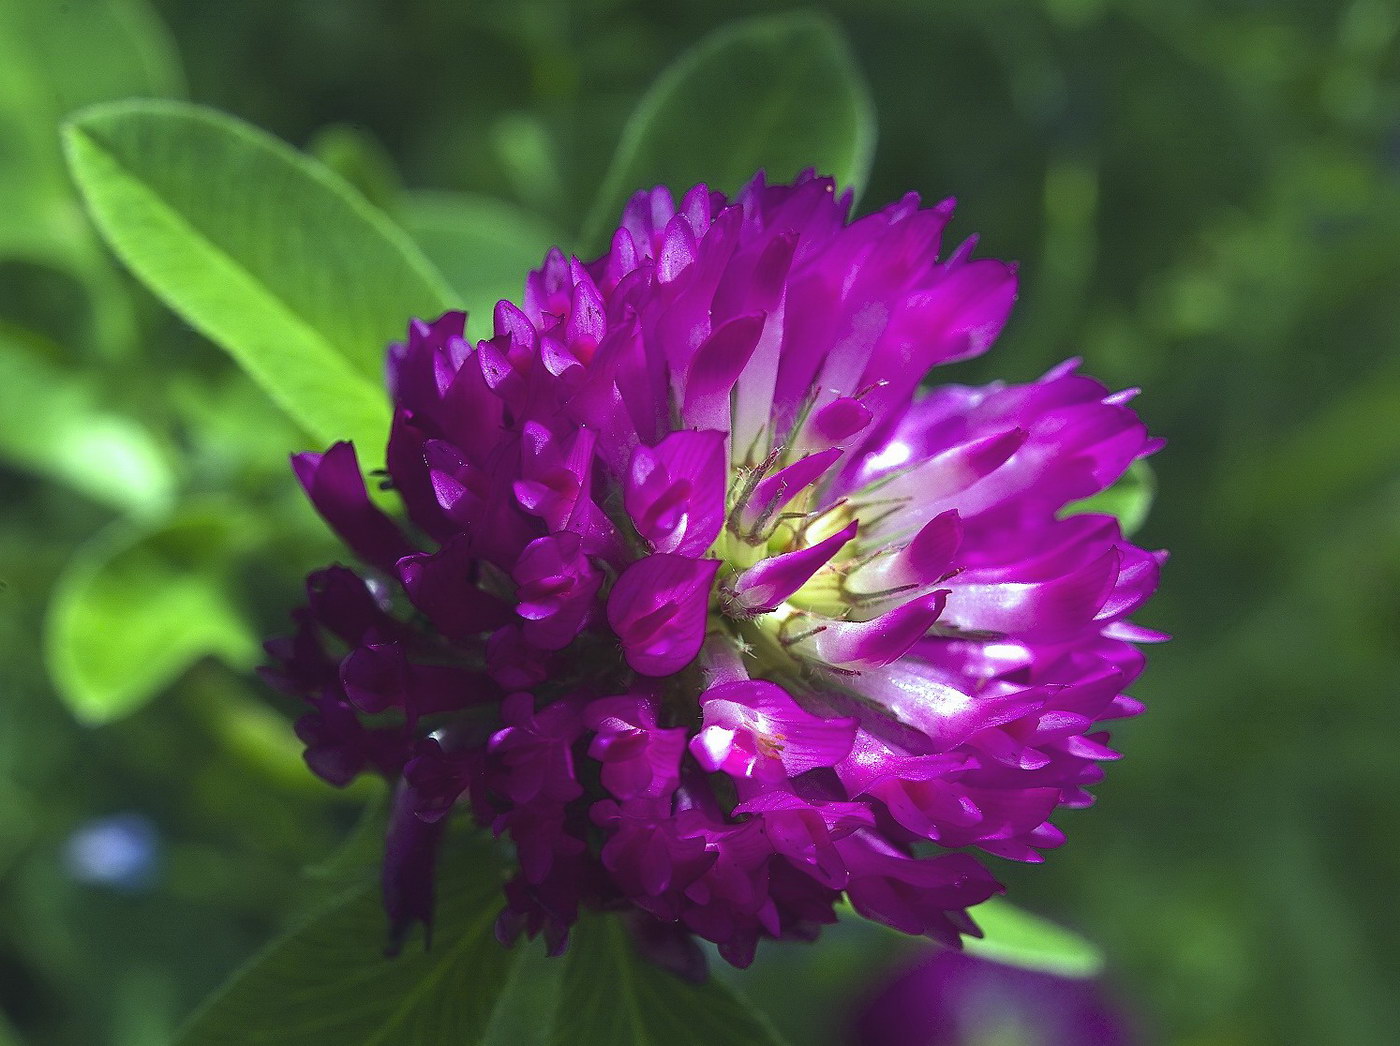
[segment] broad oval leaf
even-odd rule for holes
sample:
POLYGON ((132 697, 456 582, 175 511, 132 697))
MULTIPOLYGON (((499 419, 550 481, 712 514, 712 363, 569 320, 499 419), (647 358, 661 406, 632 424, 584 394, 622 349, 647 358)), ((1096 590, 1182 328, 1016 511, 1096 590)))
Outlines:
POLYGON ((519 954, 502 948, 492 932, 501 901, 500 882, 487 860, 472 869, 457 866, 458 875, 441 876, 431 949, 413 941, 394 959, 383 955, 387 926, 377 881, 359 886, 284 937, 240 972, 194 1016, 178 1039, 179 1046, 429 1046, 482 1043, 519 954))
POLYGON ((385 345, 402 334, 410 316, 433 317, 453 305, 450 290, 404 233, 328 170, 250 125, 202 107, 170 102, 129 102, 92 107, 79 114, 64 130, 69 165, 100 231, 131 270, 185 320, 228 351, 286 411, 322 442, 353 438, 370 468, 377 463, 387 436, 389 412, 382 376, 385 345))
POLYGON ((639 957, 627 938, 623 925, 615 916, 586 917, 572 928, 550 1045, 555 1046, 710 1046, 719 1042, 729 1046, 780 1046, 782 1041, 766 1020, 715 978, 700 986, 689 984, 639 957))
POLYGON ((105 723, 135 711, 203 656, 217 656, 237 667, 249 667, 260 654, 256 635, 231 601, 225 584, 230 556, 248 540, 247 518, 219 503, 189 507, 158 527, 120 522, 97 536, 72 559, 57 583, 50 607, 45 637, 47 666, 60 695, 78 719, 91 724, 105 723))
POLYGON ((502 299, 520 302, 527 272, 540 266, 550 248, 560 242, 558 235, 544 220, 501 201, 465 193, 417 192, 406 197, 398 210, 401 223, 460 296, 467 311, 469 330, 478 338, 490 337, 493 332, 492 319, 495 304, 502 299))
POLYGON ((1103 954, 1095 945, 1063 927, 1025 911, 999 898, 994 897, 973 909, 970 913, 985 935, 981 938, 964 938, 964 949, 969 953, 992 961, 1072 978, 1091 978, 1101 973, 1104 966, 1103 954))
POLYGON ((1126 472, 1114 485, 1094 496, 1072 503, 1062 511, 1063 516, 1085 513, 1097 513, 1115 516, 1119 521, 1123 534, 1129 536, 1136 532, 1147 519, 1155 496, 1156 485, 1154 472, 1144 459, 1133 463, 1126 472))
POLYGON ((583 243, 592 250, 602 250, 627 200, 635 191, 663 183, 679 193, 700 182, 730 194, 763 168, 771 181, 787 180, 809 166, 860 193, 873 154, 876 121, 869 90, 836 23, 824 15, 803 12, 741 21, 711 34, 661 74, 629 119, 617 151, 584 228, 583 243))

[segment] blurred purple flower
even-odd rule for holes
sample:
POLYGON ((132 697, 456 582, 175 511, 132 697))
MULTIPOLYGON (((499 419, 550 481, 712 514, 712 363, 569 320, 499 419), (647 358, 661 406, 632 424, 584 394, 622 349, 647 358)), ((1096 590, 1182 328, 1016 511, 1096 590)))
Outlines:
POLYGON ((104 886, 125 892, 140 892, 155 885, 161 849, 158 829, 148 816, 134 812, 125 812, 87 820, 68 837, 64 849, 64 865, 73 879, 87 884, 104 886))
POLYGON ((970 850, 1031 862, 1062 839, 1048 819, 1059 806, 1086 806, 1111 751, 1099 723, 1141 711, 1122 691, 1144 667, 1134 643, 1161 637, 1127 622, 1156 586, 1162 555, 1132 546, 1109 515, 1060 516, 1067 504, 1104 490, 1157 445, 1127 402, 1066 363, 1030 385, 919 387, 930 368, 985 352, 1015 300, 1015 267, 972 257, 972 240, 938 258, 952 202, 923 210, 913 195, 855 222, 830 181, 805 175, 789 186, 753 181, 731 201, 698 185, 677 204, 663 187, 635 196, 605 255, 586 264, 554 250, 527 280, 522 304, 498 303, 492 338, 469 345, 461 313, 413 323, 387 363, 395 412, 387 450, 388 476, 408 516, 403 527, 372 504, 349 444, 294 459, 298 476, 319 511, 366 566, 363 578, 341 566, 312 574, 296 635, 270 644, 269 679, 309 702, 299 729, 311 767, 338 787, 368 769, 399 781, 384 884, 397 935, 429 915, 435 834, 459 798, 480 822, 515 842, 519 863, 498 928, 502 938, 542 933, 560 950, 580 907, 634 910, 654 943, 692 932, 744 966, 761 938, 814 938, 844 893, 862 915, 952 944, 977 929, 965 911, 1003 889, 970 850))
POLYGON ((1136 1040, 1123 1013, 1111 1005, 1098 981, 1072 979, 1013 967, 939 948, 880 987, 859 1008, 850 1039, 857 1046, 1131 1046, 1136 1040))

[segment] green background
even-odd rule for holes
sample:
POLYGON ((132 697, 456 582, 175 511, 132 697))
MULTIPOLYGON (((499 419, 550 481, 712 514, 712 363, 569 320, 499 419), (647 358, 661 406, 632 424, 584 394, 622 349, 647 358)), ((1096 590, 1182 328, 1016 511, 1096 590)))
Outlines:
MULTIPOLYGON (((1107 950, 1110 987, 1152 1042, 1206 1046, 1400 1042, 1393 992, 1400 983, 1400 817, 1400 90, 1400 6, 1383 0, 1270 3, 1247 0, 1058 0, 1042 3, 852 1, 827 5, 869 83, 879 128, 864 206, 878 206, 913 188, 930 201, 958 195, 954 233, 980 235, 983 253, 1022 261, 1022 300, 990 355, 949 372, 954 380, 1030 379, 1070 354, 1112 387, 1142 386, 1139 410, 1170 446, 1155 459, 1159 497, 1138 541, 1173 551, 1161 592, 1139 620, 1175 634, 1134 690, 1151 711, 1116 731, 1125 759, 1111 768, 1096 809, 1062 816, 1070 842, 1040 867, 998 866, 1017 901, 1077 929, 1107 950)), ((22 1043, 162 1043, 193 1006, 322 887, 307 872, 353 824, 365 794, 332 793, 301 770, 285 707, 249 677, 253 637, 281 630, 304 569, 337 554, 295 495, 284 454, 313 446, 210 344, 169 315, 111 261, 84 220, 59 158, 57 123, 78 105, 130 95, 182 96, 228 110, 320 156, 402 223, 447 271, 454 256, 501 294, 545 242, 578 240, 631 112, 656 76, 707 31, 783 4, 316 0, 0 3, 0 659, 0 1009, 22 1043), (89 819, 129 810, 150 817, 162 839, 152 883, 121 891, 77 882, 65 869, 65 841, 89 819), (39 654, 64 622, 119 669, 99 708, 63 704, 39 654), (206 630, 194 635, 144 613, 173 576, 206 630), (65 613, 62 597, 111 562, 98 606, 65 613)), ((872 975, 870 940, 842 932, 817 949, 777 949, 737 986, 802 1040, 831 1027, 872 975)), ((774 134, 799 139, 836 115, 799 104, 774 134)))

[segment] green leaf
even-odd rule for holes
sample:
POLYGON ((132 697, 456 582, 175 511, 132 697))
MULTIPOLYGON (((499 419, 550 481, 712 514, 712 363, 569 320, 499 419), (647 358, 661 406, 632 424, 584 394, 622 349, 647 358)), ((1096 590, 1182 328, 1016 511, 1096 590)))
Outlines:
MULTIPOLYGON (((305 745, 298 739, 289 717, 270 706, 263 695, 254 691, 243 676, 215 664, 202 664, 184 676, 179 693, 192 718, 203 719, 212 741, 237 759, 245 773, 245 787, 255 787, 251 774, 286 793, 300 793, 322 801, 353 802, 382 788, 382 781, 369 776, 361 777, 345 789, 330 789, 309 769, 304 758, 305 745)), ((378 844, 382 851, 383 834, 381 822, 378 844)))
POLYGON ((180 676, 194 661, 213 654, 236 667, 249 667, 260 655, 257 638, 231 601, 225 581, 233 555, 252 540, 250 519, 219 502, 190 506, 157 528, 121 522, 101 533, 75 555, 56 584, 46 629, 46 655, 50 676, 76 718, 91 724, 105 723, 135 711, 180 676))
POLYGON ((288 486, 289 452, 307 445, 309 435, 289 419, 247 375, 233 368, 220 368, 212 374, 183 371, 171 373, 162 395, 186 435, 188 465, 209 488, 247 491, 263 488, 301 493, 296 485, 288 486))
POLYGON ((0 1046, 20 1046, 21 1041, 18 1034, 5 1016, 2 1010, 0 1013, 0 1046))
POLYGON ((310 879, 350 889, 377 877, 382 865, 390 812, 390 792, 384 780, 362 776, 358 781, 364 781, 369 787, 369 797, 353 827, 349 830, 335 849, 320 860, 304 868, 302 873, 310 879))
POLYGON ((481 196, 442 192, 420 192, 409 195, 399 209, 401 223, 450 283, 465 304, 469 318, 469 328, 476 338, 492 335, 492 317, 495 304, 502 299, 520 302, 527 272, 540 266, 549 249, 560 242, 559 236, 544 220, 503 202, 481 196))
POLYGON ((379 465, 390 416, 382 379, 385 344, 402 335, 410 316, 433 317, 453 304, 450 291, 402 231, 328 170, 251 126, 208 109, 179 103, 137 102, 97 106, 81 112, 64 130, 70 166, 98 227, 128 267, 185 320, 228 351, 289 414, 321 441, 355 439, 367 468, 379 465))
POLYGON ((72 190, 64 174, 57 127, 73 109, 101 101, 132 96, 164 96, 182 94, 183 82, 173 42, 151 8, 140 0, 66 0, 62 3, 27 0, 0 0, 0 155, 0 200, 0 251, 23 249, 87 234, 72 201, 72 190))
POLYGON ((370 203, 388 213, 393 213, 404 190, 392 159, 383 146, 370 132, 356 125, 337 123, 322 127, 307 146, 308 153, 354 188, 370 203))
POLYGON ((770 1026, 741 999, 713 978, 701 987, 688 984, 639 957, 628 940, 621 922, 613 916, 584 917, 571 931, 555 1024, 550 1042, 554 1046, 709 1046, 718 1042, 731 1046, 775 1046, 781 1042, 770 1026))
POLYGON ((476 873, 441 877, 431 950, 411 941, 395 959, 383 956, 387 928, 377 881, 363 884, 281 939, 239 973, 197 1013, 178 1039, 179 1046, 432 1046, 481 1043, 519 952, 503 949, 492 930, 500 905, 500 884, 493 870, 486 875, 478 865, 476 873))
MULTIPOLYGON (((963 937, 964 949, 970 954, 996 962, 1073 978, 1091 978, 1102 972, 1104 961, 1102 953, 1094 944, 1058 925, 1023 910, 997 896, 969 910, 970 914, 984 934, 981 938, 963 937)), ((869 921, 871 925, 908 942, 911 938, 880 923, 869 921)), ((867 922, 856 914, 844 898, 838 906, 844 915, 867 922)))
POLYGON ((175 485, 169 459, 148 429, 135 419, 112 411, 103 404, 99 374, 61 366, 45 351, 40 339, 0 328, 0 458, 25 469, 63 482, 95 499, 125 512, 146 516, 158 516, 169 510, 175 485))
POLYGON ((185 86, 175 42, 152 6, 144 0, 64 0, 58 4, 34 3, 29 0, 0 0, 0 21, 7 74, 0 89, 3 99, 24 97, 35 117, 46 119, 51 139, 64 115, 81 106, 131 95, 172 96, 183 94, 185 86))
POLYGON ((77 358, 76 348, 87 344, 92 330, 93 312, 96 304, 79 276, 64 258, 27 257, 12 254, 0 258, 0 330, 8 340, 44 341, 44 352, 57 358, 77 358))
POLYGON ((731 194, 762 168, 771 181, 785 181, 809 166, 859 193, 869 168, 875 141, 875 114, 869 91, 838 26, 824 15, 801 12, 739 22, 711 34, 667 69, 649 90, 626 125, 618 149, 586 223, 582 240, 590 249, 601 250, 632 193, 663 183, 679 194, 699 182, 731 194))
POLYGON ((569 1020, 568 1015, 556 1014, 559 990, 567 960, 547 955, 543 939, 528 943, 522 942, 513 947, 520 953, 508 982, 497 1000, 495 1012, 480 1046, 548 1046, 553 1029, 553 1021, 544 1018, 554 1013, 556 1020, 569 1020))
POLYGON ((1129 536, 1136 532, 1147 519, 1154 499, 1156 487, 1155 476, 1149 464, 1142 459, 1133 463, 1122 477, 1110 488, 1094 496, 1070 504, 1061 512, 1062 517, 1083 513, 1096 513, 1112 515, 1118 518, 1124 535, 1129 536))
POLYGON ((1001 963, 1072 978, 1091 978, 1101 973, 1104 965, 1103 955, 1095 945, 1066 929, 1014 906, 1000 898, 993 898, 971 910, 971 914, 984 934, 983 938, 963 938, 967 953, 1001 963))
POLYGON ((531 208, 545 213, 555 213, 564 191, 559 146, 546 120, 536 113, 513 111, 501 115, 494 120, 487 136, 494 158, 505 174, 513 195, 531 208))
POLYGON ((78 313, 90 317, 90 336, 74 344, 89 345, 108 355, 127 354, 137 343, 130 294, 86 219, 64 167, 58 127, 72 110, 101 101, 138 96, 174 96, 184 92, 183 78, 172 38, 145 0, 64 0, 60 2, 0 1, 0 151, 0 256, 64 270, 82 283, 92 301, 78 313))

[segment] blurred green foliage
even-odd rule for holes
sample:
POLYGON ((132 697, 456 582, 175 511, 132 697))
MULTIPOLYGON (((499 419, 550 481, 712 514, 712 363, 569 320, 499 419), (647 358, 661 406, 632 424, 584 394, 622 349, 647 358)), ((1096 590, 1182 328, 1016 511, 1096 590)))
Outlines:
MULTIPOLYGON (((867 78, 880 129, 864 203, 873 207, 909 191, 961 197, 956 229, 980 233, 985 253, 1022 259, 1022 302, 999 346, 950 378, 1026 380, 1072 353, 1109 384, 1143 386, 1139 408, 1171 445, 1154 461, 1160 496, 1138 540, 1174 551, 1163 589, 1141 620, 1175 634, 1136 689, 1151 713, 1117 732, 1126 760, 1111 768, 1096 810, 1062 818, 1071 840, 1041 868, 1000 867, 1015 896, 1104 945, 1114 985, 1151 1040, 1197 1046, 1400 1042, 1391 992, 1400 964, 1397 821, 1400 645, 1400 10, 1391 0, 915 2, 838 0, 822 6, 867 78)), ((782 14, 790 4, 510 0, 444 6, 423 0, 0 1, 0 659, 0 1034, 35 1043, 159 1044, 222 978, 327 887, 310 869, 349 831, 366 796, 323 788, 300 765, 288 708, 247 675, 250 638, 282 631, 305 569, 342 555, 302 503, 285 466, 287 452, 316 446, 214 347, 148 298, 100 245, 63 170, 57 125, 79 106, 129 97, 185 97, 229 111, 315 154, 404 228, 474 307, 518 287, 520 267, 552 241, 576 247, 600 185, 621 193, 618 154, 656 77, 703 35, 745 14, 782 14), (74 849, 96 818, 138 810, 158 831, 147 879, 94 879, 74 849), (40 659, 46 620, 97 650, 107 675, 50 679, 40 659), (169 578, 215 629, 187 631, 188 612, 143 598, 103 609, 115 585, 171 591, 169 578), (225 533, 191 552, 187 526, 225 533)), ((843 1003, 901 951, 884 935, 842 925, 820 948, 776 947, 737 983, 801 1043, 838 1034, 843 1003)), ((863 99, 778 104, 774 143, 816 140, 863 99)), ((647 105, 681 135, 704 114, 658 94, 647 105)))
POLYGON ((376 949, 345 948, 346 940, 373 938, 383 933, 383 903, 372 873, 260 956, 251 974, 209 1000, 178 1038, 182 1046, 233 1046, 260 1041, 353 1046, 400 1042, 476 1042, 490 1024, 498 989, 521 954, 502 949, 494 936, 491 900, 500 887, 493 877, 452 879, 438 894, 437 922, 438 946, 430 950, 414 946, 392 959, 376 949), (470 984, 472 990, 446 993, 436 990, 440 983, 470 984))
POLYGON ((800 11, 796 14, 746 21, 713 33, 667 68, 643 96, 622 131, 616 151, 578 239, 580 251, 594 257, 608 247, 617 216, 640 185, 682 186, 704 181, 713 189, 734 194, 762 167, 774 182, 787 181, 809 166, 860 192, 868 175, 875 138, 876 117, 862 76, 849 70, 853 60, 836 24, 800 11), (710 123, 705 114, 721 115, 723 135, 710 123))

